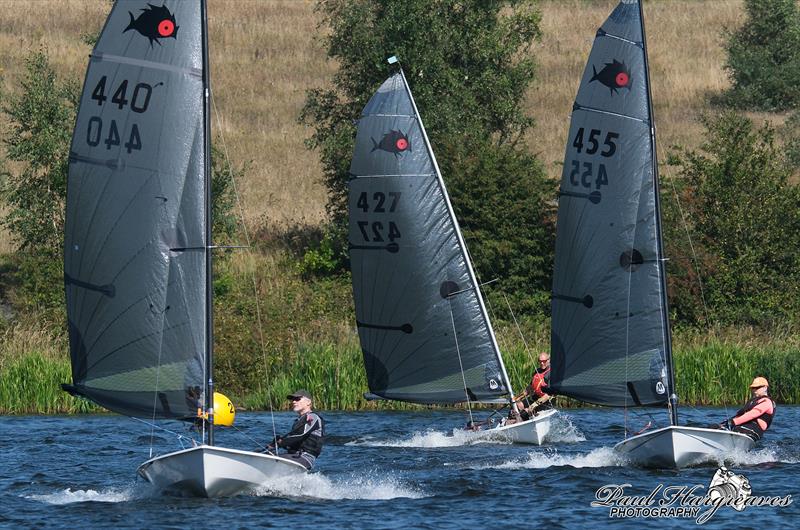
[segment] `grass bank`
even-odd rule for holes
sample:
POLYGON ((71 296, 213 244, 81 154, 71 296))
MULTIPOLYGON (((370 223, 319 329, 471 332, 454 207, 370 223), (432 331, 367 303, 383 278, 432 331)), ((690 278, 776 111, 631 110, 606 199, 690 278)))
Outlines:
MULTIPOLYGON (((771 394, 779 403, 800 404, 800 347, 789 337, 777 337, 772 343, 757 343, 755 337, 730 336, 726 338, 708 338, 693 334, 677 337, 675 356, 677 387, 681 402, 696 405, 736 405, 744 402, 747 397, 747 387, 754 375, 764 375, 771 381, 771 394)), ((256 375, 259 383, 249 389, 218 378, 218 389, 229 395, 239 407, 247 409, 286 408, 285 396, 296 388, 308 388, 315 396, 318 408, 332 410, 391 410, 415 408, 415 406, 391 402, 368 402, 362 397, 367 385, 357 340, 342 343, 299 343, 293 355, 283 357, 261 367, 256 375)), ((57 337, 42 335, 25 335, 26 329, 13 328, 5 333, 0 358, 5 359, 0 366, 0 414, 45 414, 91 412, 100 409, 61 392, 59 384, 70 381, 70 369, 64 342, 57 337)), ((523 348, 507 350, 505 358, 516 388, 522 388, 533 366, 533 360, 523 348)))

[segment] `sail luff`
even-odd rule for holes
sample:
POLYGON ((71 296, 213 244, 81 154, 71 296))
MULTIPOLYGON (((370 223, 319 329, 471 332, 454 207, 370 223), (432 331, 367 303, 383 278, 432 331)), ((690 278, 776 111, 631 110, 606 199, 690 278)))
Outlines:
POLYGON ((652 101, 652 96, 647 42, 643 9, 643 2, 639 0, 638 4, 642 38, 642 44, 644 52, 644 66, 648 117, 650 125, 650 140, 652 156, 652 169, 654 189, 655 217, 655 223, 657 243, 657 257, 659 264, 659 273, 661 284, 661 293, 664 343, 669 399, 670 420, 672 425, 678 425, 677 410, 677 399, 675 386, 673 356, 666 285, 666 270, 663 246, 663 240, 660 201, 660 195, 657 148, 655 134, 655 125, 652 101))
POLYGON ((419 112, 402 67, 399 68, 405 89, 408 95, 418 121, 427 150, 435 170, 436 177, 455 231, 461 252, 471 280, 473 284, 483 319, 488 330, 492 345, 504 382, 509 393, 509 399, 516 411, 516 404, 513 400, 514 393, 496 338, 492 325, 487 312, 480 287, 469 256, 466 250, 466 245, 462 235, 458 221, 456 217, 435 155, 419 112))
POLYGON ((208 33, 207 0, 201 0, 201 21, 203 65, 203 89, 204 157, 205 213, 205 235, 206 247, 205 251, 206 267, 206 331, 205 338, 206 342, 205 407, 209 414, 207 425, 208 433, 208 444, 214 446, 213 395, 214 391, 213 368, 213 349, 214 345, 213 328, 213 267, 212 200, 212 194, 210 148, 210 95, 211 87, 210 83, 208 33))

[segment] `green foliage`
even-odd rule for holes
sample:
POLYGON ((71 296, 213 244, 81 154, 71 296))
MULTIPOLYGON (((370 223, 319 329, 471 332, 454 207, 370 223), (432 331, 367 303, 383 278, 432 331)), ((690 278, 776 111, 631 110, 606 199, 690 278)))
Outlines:
POLYGON ((0 196, 8 206, 8 211, 1 223, 12 232, 21 249, 56 255, 60 252, 64 222, 64 212, 69 148, 78 94, 75 84, 58 80, 45 51, 41 50, 31 54, 26 61, 26 75, 21 84, 22 90, 19 96, 2 95, 8 101, 2 108, 10 123, 10 129, 4 141, 8 158, 20 170, 7 172, 0 188, 0 196))
POLYGON ((739 108, 770 110, 780 110, 797 107, 800 102, 800 13, 795 0, 745 0, 747 18, 739 29, 729 34, 727 46, 728 60, 726 66, 734 87, 723 97, 727 103, 739 108))
POLYGON ((212 144, 211 151, 212 225, 214 244, 221 245, 233 243, 238 227, 238 218, 234 208, 236 201, 234 180, 242 182, 247 168, 237 169, 233 168, 230 161, 222 151, 212 144))
POLYGON ((513 312, 542 318, 549 313, 551 276, 553 265, 554 235, 554 213, 546 205, 546 201, 555 195, 555 181, 546 179, 537 159, 509 145, 498 145, 483 139, 469 138, 467 142, 446 145, 442 151, 443 169, 456 215, 466 238, 473 262, 482 282, 497 281, 486 285, 484 290, 495 315, 504 318, 510 318, 508 306, 513 307, 513 312))
MULTIPOLYGON (((332 88, 310 90, 300 120, 315 128, 307 145, 320 151, 329 199, 327 210, 332 221, 331 238, 334 259, 346 248, 347 184, 355 134, 354 119, 389 72, 385 59, 394 53, 400 58, 446 178, 455 185, 468 184, 466 175, 477 176, 481 167, 491 170, 469 189, 477 194, 483 186, 500 195, 492 200, 493 205, 509 206, 519 198, 518 185, 528 190, 542 182, 542 171, 533 158, 521 152, 516 143, 533 121, 521 111, 524 96, 536 70, 529 45, 539 36, 540 15, 533 0, 507 0, 487 2, 482 0, 322 0, 318 8, 331 30, 327 40, 328 55, 340 65, 332 88), (525 171, 500 175, 501 171, 511 167, 525 171)), ((481 234, 470 249, 478 256, 502 255, 515 258, 548 248, 550 235, 523 227, 525 233, 501 242, 493 237, 512 233, 520 227, 508 216, 488 216, 488 209, 475 207, 478 197, 471 197, 469 228, 481 234), (490 228, 490 222, 505 223, 490 228)), ((533 204, 543 192, 524 198, 532 207, 525 217, 531 227, 542 225, 543 218, 531 219, 542 212, 542 206, 533 204)), ((514 278, 510 284, 523 287, 527 300, 542 283, 535 277, 529 285, 514 278)), ((509 264, 515 274, 523 272, 531 261, 509 264)), ((455 207, 461 214, 459 200, 467 200, 467 193, 460 192, 455 207)))
POLYGON ((71 368, 68 360, 55 361, 34 351, 22 353, 4 366, 0 372, 0 413, 9 414, 35 413, 42 414, 98 412, 100 408, 86 401, 72 396, 61 390, 60 384, 71 379, 71 368))
POLYGON ((329 275, 338 272, 338 265, 341 259, 337 259, 336 245, 330 233, 326 233, 317 246, 309 249, 305 252, 299 265, 300 271, 306 278, 312 275, 322 276, 329 275))
MULTIPOLYGON (((796 322, 800 303, 800 201, 800 189, 788 181, 789 171, 774 140, 774 130, 768 125, 756 130, 748 118, 733 112, 703 119, 707 130, 707 141, 699 151, 679 151, 670 160, 679 169, 679 178, 674 181, 699 263, 699 269, 712 321, 725 324, 751 324, 767 328, 777 322, 796 322)), ((684 228, 671 194, 665 194, 665 226, 668 255, 672 257, 670 276, 672 289, 671 306, 679 321, 693 323, 701 322, 704 316, 691 261, 692 250, 686 246, 684 228)))

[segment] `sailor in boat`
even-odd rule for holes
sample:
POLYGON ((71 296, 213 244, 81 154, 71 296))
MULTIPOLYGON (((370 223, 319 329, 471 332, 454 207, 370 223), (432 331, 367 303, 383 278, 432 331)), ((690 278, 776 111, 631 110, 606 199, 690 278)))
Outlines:
POLYGON ((763 377, 756 377, 750 386, 752 397, 736 414, 733 418, 727 420, 720 424, 719 427, 748 435, 755 441, 759 441, 772 422, 776 408, 774 401, 768 395, 768 380, 763 377))
MULTIPOLYGON (((549 409, 553 407, 551 401, 552 396, 548 395, 545 391, 549 382, 550 368, 550 354, 546 352, 541 352, 538 357, 539 366, 535 370, 530 383, 519 397, 517 404, 521 419, 525 421, 536 415, 540 411, 549 409)), ((507 424, 515 423, 516 419, 511 413, 507 424)))
POLYGON ((324 440, 324 422, 321 416, 312 411, 313 402, 310 393, 306 390, 301 389, 286 397, 292 401, 292 408, 299 416, 293 425, 291 431, 282 436, 278 436, 268 447, 268 451, 274 453, 278 456, 301 463, 306 469, 311 469, 321 452, 324 440), (277 448, 283 448, 288 451, 284 454, 277 454, 277 448))

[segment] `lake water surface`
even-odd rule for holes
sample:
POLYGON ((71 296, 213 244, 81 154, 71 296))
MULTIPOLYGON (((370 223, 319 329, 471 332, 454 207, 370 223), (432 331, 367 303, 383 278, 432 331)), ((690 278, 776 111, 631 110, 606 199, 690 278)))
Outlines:
MULTIPOLYGON (((590 506, 598 489, 611 484, 627 484, 626 495, 647 496, 656 486, 700 486, 695 495, 703 496, 717 466, 672 471, 629 468, 613 451, 612 446, 622 438, 625 421, 632 432, 641 429, 649 418, 646 414, 603 409, 584 409, 559 412, 553 441, 541 447, 495 443, 473 443, 459 427, 467 420, 464 411, 382 412, 322 412, 328 424, 328 441, 313 473, 293 480, 274 483, 253 494, 221 499, 178 498, 159 494, 135 475, 136 468, 154 452, 161 453, 181 447, 175 435, 127 418, 113 415, 73 417, 0 417, 0 499, 0 525, 5 527, 134 528, 438 528, 585 528, 597 524, 629 527, 688 528, 698 526, 694 518, 609 518, 609 508, 590 506)), ((800 421, 800 407, 781 406, 767 437, 752 452, 731 457, 727 467, 749 479, 753 495, 781 497, 800 495, 800 447, 796 427, 800 421)), ((722 506, 702 528, 800 528, 800 498, 787 507, 751 506, 741 512, 722 506)), ((239 413, 235 429, 217 431, 218 445, 248 449, 272 436, 272 416, 268 413, 239 413)), ((681 423, 705 424, 726 418, 725 408, 681 409, 681 423)), ((278 432, 287 432, 295 415, 276 412, 274 419, 278 432)), ((663 424, 667 415, 662 411, 650 411, 654 419, 663 424)), ((190 435, 181 425, 165 423, 168 428, 190 435)))

